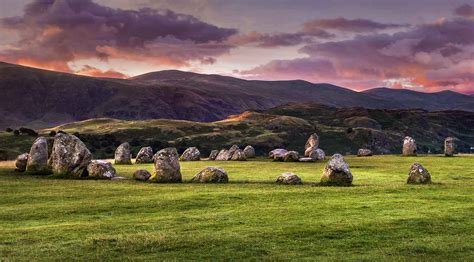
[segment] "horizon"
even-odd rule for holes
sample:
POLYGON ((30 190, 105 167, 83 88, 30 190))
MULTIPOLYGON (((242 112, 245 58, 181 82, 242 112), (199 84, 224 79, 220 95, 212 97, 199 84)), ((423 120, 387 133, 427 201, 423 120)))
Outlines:
POLYGON ((383 87, 431 93, 447 90, 470 95, 474 94, 474 7, 466 1, 405 1, 396 5, 390 1, 377 1, 359 0, 348 3, 343 1, 300 1, 259 2, 247 1, 231 3, 217 0, 178 1, 78 0, 36 1, 28 0, 4 0, 1 5, 8 7, 0 9, 0 61, 60 72, 99 77, 128 78, 151 72, 170 70, 237 77, 241 79, 274 81, 285 80, 301 80, 313 83, 327 83, 357 91, 383 87), (280 22, 281 17, 287 18, 284 24, 280 22))

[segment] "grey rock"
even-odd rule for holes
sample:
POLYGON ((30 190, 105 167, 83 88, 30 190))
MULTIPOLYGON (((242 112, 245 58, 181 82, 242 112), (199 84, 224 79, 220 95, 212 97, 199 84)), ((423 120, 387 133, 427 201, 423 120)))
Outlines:
POLYGON ((87 168, 92 158, 92 156, 90 152, 82 141, 74 135, 59 133, 55 137, 50 160, 53 173, 55 176, 66 177, 83 177, 87 176, 87 168))
POLYGON ((299 158, 298 161, 301 162, 315 162, 316 160, 312 158, 308 157, 301 157, 303 158, 299 158))
POLYGON ((180 170, 180 166, 179 162, 178 155, 176 148, 166 148, 159 151, 155 154, 155 160, 154 167, 155 169, 153 174, 148 181, 150 182, 163 183, 173 183, 182 181, 182 176, 180 170))
POLYGON ((15 164, 16 169, 15 170, 19 172, 23 172, 26 171, 27 164, 29 156, 29 154, 28 153, 24 153, 19 155, 18 155, 16 159, 15 164))
POLYGON ((237 145, 232 145, 230 149, 228 151, 227 159, 225 160, 231 160, 233 158, 234 154, 237 150, 241 150, 240 149, 237 145))
POLYGON ((47 138, 43 137, 38 137, 34 142, 30 150, 29 155, 27 162, 26 171, 32 174, 45 174, 49 173, 48 162, 48 149, 47 138))
POLYGON ((302 184, 302 180, 295 174, 293 173, 284 173, 277 177, 276 183, 280 184, 293 185, 297 185, 302 184))
POLYGON ((136 170, 133 174, 133 178, 136 180, 143 181, 147 181, 151 176, 151 175, 147 170, 141 169, 140 170, 136 170))
POLYGON ((311 147, 319 148, 319 138, 317 134, 316 133, 312 133, 314 134, 311 134, 307 141, 305 145, 305 156, 308 157, 310 153, 306 154, 306 150, 311 147))
POLYGON ((224 149, 221 149, 215 159, 215 160, 220 161, 224 161, 228 160, 228 156, 229 154, 228 150, 224 149))
POLYGON ((224 169, 217 167, 206 167, 206 168, 197 174, 192 178, 192 182, 203 183, 227 183, 228 181, 228 175, 224 169))
POLYGON ((188 147, 183 153, 179 159, 181 161, 199 161, 200 159, 200 151, 195 147, 188 147))
POLYGON ((116 176, 116 171, 112 164, 110 162, 102 160, 95 160, 91 162, 90 162, 88 166, 87 167, 88 175, 90 178, 101 179, 110 179, 116 176))
POLYGON ((219 150, 212 150, 209 156, 209 160, 216 160, 217 157, 219 153, 219 150))
POLYGON ((283 161, 286 162, 297 162, 299 159, 299 153, 295 151, 289 151, 285 153, 283 161))
POLYGON ((233 161, 246 161, 247 159, 245 154, 243 150, 239 149, 235 150, 231 159, 233 161))
POLYGON ((151 163, 155 162, 153 160, 154 153, 153 155, 153 149, 150 147, 142 147, 138 153, 136 157, 136 159, 135 163, 140 164, 147 163, 151 163))
POLYGON ((411 167, 409 171, 407 183, 410 184, 424 184, 431 183, 431 176, 427 169, 425 169, 422 165, 418 163, 414 163, 411 167))
POLYGON ((321 178, 321 185, 348 186, 352 184, 353 177, 351 171, 349 170, 349 166, 345 161, 342 155, 336 153, 329 161, 324 169, 323 174, 321 178))
POLYGON ((275 161, 283 161, 284 159, 285 154, 289 151, 285 149, 275 149, 269 152, 269 158, 275 159, 273 160, 275 161))
POLYGON ((322 149, 318 148, 311 147, 307 149, 312 149, 309 152, 308 156, 313 159, 316 160, 324 160, 325 158, 325 153, 322 149))
POLYGON ((416 141, 412 138, 408 136, 407 135, 404 139, 403 144, 403 152, 402 152, 404 156, 416 156, 417 154, 417 150, 416 141))
POLYGON ((132 164, 132 160, 131 148, 129 144, 130 143, 125 142, 118 146, 115 152, 115 164, 120 165, 124 164, 125 165, 130 165, 132 164))
POLYGON ((372 151, 369 149, 362 148, 358 150, 357 156, 359 157, 363 157, 372 156, 372 151))
POLYGON ((248 145, 244 148, 243 152, 244 151, 246 157, 249 158, 254 158, 255 156, 255 150, 252 146, 248 145))
POLYGON ((447 137, 444 142, 444 150, 445 156, 453 156, 455 153, 456 147, 455 142, 455 138, 451 137, 447 137))

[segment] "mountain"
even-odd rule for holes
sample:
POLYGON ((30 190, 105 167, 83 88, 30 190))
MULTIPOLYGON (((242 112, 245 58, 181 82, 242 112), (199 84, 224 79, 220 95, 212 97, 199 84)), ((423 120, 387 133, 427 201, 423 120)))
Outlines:
POLYGON ((291 102, 314 102, 335 107, 357 107, 390 109, 403 108, 422 108, 430 110, 447 109, 458 109, 474 111, 474 97, 444 92, 433 94, 415 93, 420 97, 411 101, 398 95, 402 90, 387 90, 394 93, 393 98, 383 92, 357 92, 329 84, 315 84, 300 80, 288 81, 252 81, 217 75, 206 75, 173 70, 154 72, 127 79, 95 78, 32 68, 0 62, 0 114, 5 117, 0 118, 0 128, 26 126, 32 128, 41 128, 85 119, 105 117, 128 120, 168 118, 208 122, 223 119, 230 115, 239 113, 249 109, 262 110, 291 102), (454 95, 462 99, 462 103, 453 98, 454 95), (431 95, 440 97, 434 101, 431 95))

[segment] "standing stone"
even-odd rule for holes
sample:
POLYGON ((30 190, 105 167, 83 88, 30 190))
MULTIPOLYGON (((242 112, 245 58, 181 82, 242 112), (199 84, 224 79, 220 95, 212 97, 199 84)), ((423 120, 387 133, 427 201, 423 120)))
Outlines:
POLYGON ((414 163, 411 167, 408 176, 407 184, 424 184, 431 183, 431 177, 429 172, 422 165, 418 163, 414 163))
POLYGON ((200 160, 200 151, 195 147, 188 147, 183 153, 179 159, 181 161, 196 161, 200 160))
POLYGON ((444 150, 445 156, 453 156, 455 152, 455 138, 451 137, 447 137, 444 142, 444 150))
POLYGON ((151 176, 151 175, 147 170, 141 169, 140 170, 136 170, 133 174, 133 178, 136 180, 141 181, 147 181, 151 176))
POLYGON ((239 149, 235 150, 231 159, 233 161, 247 161, 246 156, 243 150, 239 149))
POLYGON ((417 150, 416 141, 412 138, 408 136, 407 135, 404 139, 403 144, 403 155, 406 156, 416 156, 417 154, 417 150))
POLYGON ((293 185, 297 185, 302 184, 302 180, 295 174, 293 173, 284 173, 277 177, 276 183, 280 184, 293 185))
POLYGON ((316 133, 312 133, 314 134, 311 134, 307 141, 305 145, 305 156, 310 156, 308 155, 310 154, 306 155, 306 151, 309 147, 313 147, 318 148, 319 146, 319 138, 317 134, 316 133))
POLYGON ((209 160, 216 160, 217 156, 218 156, 219 152, 218 150, 212 150, 209 156, 209 160))
POLYGON ((15 164, 16 169, 15 170, 19 172, 23 172, 26 171, 27 164, 29 156, 29 154, 28 153, 24 153, 19 155, 18 155, 16 159, 15 164))
POLYGON ((338 154, 335 154, 328 163, 325 168, 322 175, 321 180, 321 184, 325 185, 348 186, 352 184, 353 177, 349 169, 349 165, 345 161, 342 155, 338 154))
POLYGON ((227 183, 228 181, 228 175, 224 169, 217 167, 206 167, 206 168, 197 174, 192 178, 192 182, 203 183, 227 183))
POLYGON ((43 137, 38 137, 34 142, 30 150, 29 155, 27 162, 26 171, 32 174, 44 174, 49 173, 48 162, 48 151, 47 138, 43 137))
POLYGON ((92 159, 92 155, 85 145, 80 139, 73 135, 60 133, 55 136, 50 162, 54 176, 79 177, 83 177, 87 176, 87 168, 92 159))
POLYGON ((238 150, 240 150, 240 148, 236 145, 232 145, 232 146, 228 151, 227 159, 225 160, 231 160, 233 157, 234 153, 238 150))
MULTIPOLYGON (((318 148, 315 149, 310 151, 308 156, 314 160, 324 160, 325 158, 325 153, 322 149, 318 148)), ((312 148, 314 148, 313 146, 312 148)))
POLYGON ((178 155, 176 148, 166 148, 159 151, 155 154, 155 161, 154 166, 155 170, 152 176, 148 181, 152 182, 161 183, 167 183, 182 182, 182 176, 180 170, 180 166, 179 162, 178 155))
POLYGON ((286 149, 275 149, 269 152, 269 158, 275 159, 273 160, 275 161, 283 161, 284 159, 285 154, 288 152, 286 149))
POLYGON ((243 150, 247 158, 254 158, 255 156, 255 150, 252 146, 248 145, 243 149, 245 150, 243 150))
POLYGON ((284 155, 283 160, 285 162, 297 162, 299 158, 299 153, 295 151, 289 151, 284 155))
POLYGON ((102 160, 95 160, 91 162, 90 162, 88 166, 87 167, 88 176, 91 178, 100 179, 111 179, 115 177, 116 175, 116 171, 112 164, 110 162, 102 160))
POLYGON ((221 149, 215 159, 215 160, 220 161, 226 161, 228 157, 228 150, 224 149, 221 149))
POLYGON ((120 164, 131 165, 132 163, 131 158, 132 160, 131 149, 129 143, 125 142, 118 146, 115 152, 115 164, 120 164))
POLYGON ((138 153, 136 157, 136 159, 135 163, 139 164, 146 163, 153 163, 153 149, 150 147, 142 147, 138 153))
POLYGON ((361 157, 372 156, 372 151, 369 149, 359 149, 357 155, 359 157, 361 157))

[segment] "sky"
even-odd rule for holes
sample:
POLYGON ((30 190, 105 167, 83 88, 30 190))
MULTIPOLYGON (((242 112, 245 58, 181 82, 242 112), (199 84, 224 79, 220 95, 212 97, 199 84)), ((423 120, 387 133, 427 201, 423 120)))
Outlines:
POLYGON ((153 71, 173 69, 202 73, 227 75, 246 79, 281 80, 301 79, 316 83, 331 83, 355 90, 363 90, 378 87, 403 88, 426 92, 450 90, 474 95, 474 1, 442 0, 350 0, 171 0, 0 0, 0 61, 89 76, 125 78, 153 71))

